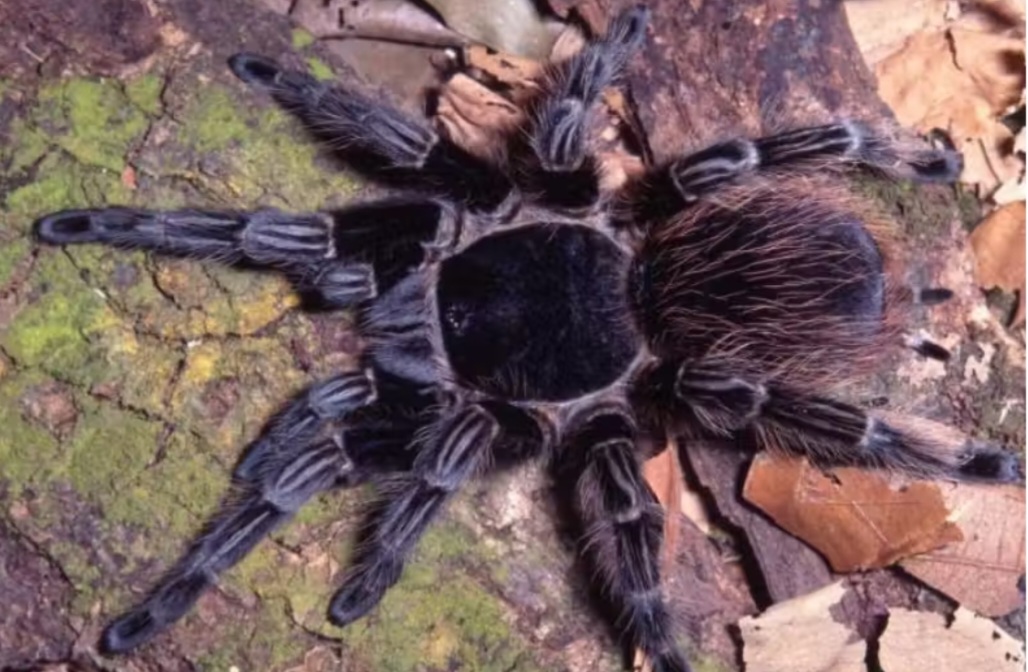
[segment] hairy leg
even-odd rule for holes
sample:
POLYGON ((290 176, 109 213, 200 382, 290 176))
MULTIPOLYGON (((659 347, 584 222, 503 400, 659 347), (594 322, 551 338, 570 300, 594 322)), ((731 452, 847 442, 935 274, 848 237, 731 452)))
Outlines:
POLYGON ((363 616, 376 605, 401 576, 406 559, 434 517, 462 484, 489 464, 493 444, 500 432, 500 424, 489 410, 477 404, 458 408, 441 417, 424 439, 411 471, 382 484, 381 500, 373 511, 365 537, 359 547, 352 569, 330 603, 328 618, 338 626, 344 626, 363 616))
POLYGON ((345 154, 346 158, 386 179, 398 180, 454 199, 476 210, 496 210, 512 195, 513 187, 506 175, 495 166, 440 137, 423 122, 412 119, 399 111, 346 88, 320 81, 308 73, 284 69, 274 60, 254 54, 240 53, 230 59, 229 64, 234 74, 247 84, 267 90, 280 106, 298 118, 315 137, 345 154))
POLYGON ((218 575, 244 558, 266 535, 296 512, 311 497, 330 488, 362 482, 371 475, 396 466, 396 450, 364 451, 359 445, 351 447, 334 426, 372 402, 375 395, 372 381, 363 373, 345 373, 309 388, 274 418, 235 469, 236 487, 221 513, 210 522, 201 536, 141 603, 108 625, 101 638, 101 649, 109 653, 122 653, 141 645, 185 615, 202 593, 215 582, 218 575))
POLYGON ((864 166, 879 170, 892 177, 923 182, 953 182, 959 175, 963 164, 961 155, 952 148, 923 146, 894 140, 859 122, 849 120, 831 124, 799 129, 756 139, 738 139, 713 145, 693 154, 672 160, 649 175, 634 198, 638 214, 645 219, 655 219, 672 215, 726 184, 758 171, 798 167, 843 168, 850 166, 864 166))
POLYGON ((591 205, 598 197, 599 181, 598 167, 587 151, 587 136, 591 108, 599 99, 604 89, 616 81, 644 39, 649 13, 644 6, 635 6, 621 13, 610 22, 606 35, 590 42, 577 54, 554 67, 550 74, 548 92, 539 102, 532 115, 531 148, 534 155, 533 166, 527 173, 536 179, 528 188, 545 202, 562 207, 578 207, 591 205), (535 176, 539 169, 543 175, 535 176))
POLYGON ((447 219, 444 207, 434 201, 390 201, 358 205, 329 212, 293 214, 267 208, 251 212, 194 210, 152 211, 118 207, 101 209, 69 210, 46 215, 35 222, 36 235, 41 241, 52 244, 104 244, 124 248, 144 249, 180 256, 214 259, 226 263, 244 263, 276 268, 292 275, 302 287, 320 293, 329 305, 343 308, 374 296, 379 284, 392 282, 419 261, 425 245, 437 242, 437 236, 450 237, 453 231, 443 231, 442 222, 447 219))
POLYGON ((557 475, 574 484, 574 506, 585 532, 583 550, 603 584, 604 593, 621 613, 617 625, 631 645, 644 651, 650 659, 653 672, 685 672, 691 668, 675 646, 671 619, 662 595, 659 563, 663 532, 663 514, 658 501, 643 479, 636 455, 634 424, 627 411, 620 408, 597 408, 585 419, 570 428, 568 438, 558 452, 557 475))
POLYGON ((687 430, 710 436, 727 437, 746 429, 754 429, 759 445, 805 455, 821 467, 856 466, 901 470, 922 477, 995 482, 1018 482, 1024 477, 1016 455, 986 443, 976 441, 949 427, 922 419, 883 412, 872 412, 825 397, 805 393, 772 381, 763 382, 709 362, 663 363, 642 377, 636 386, 650 407, 661 406, 685 424, 687 430))

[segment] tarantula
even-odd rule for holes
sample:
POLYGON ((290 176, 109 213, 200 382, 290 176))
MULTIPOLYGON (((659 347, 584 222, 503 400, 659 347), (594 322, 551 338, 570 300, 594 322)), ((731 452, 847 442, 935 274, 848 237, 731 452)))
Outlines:
POLYGON ((637 6, 612 19, 607 33, 550 70, 544 90, 501 159, 477 157, 391 107, 250 53, 235 54, 228 63, 238 79, 268 93, 320 139, 346 151, 347 159, 408 191, 399 198, 326 212, 95 209, 55 212, 36 221, 36 235, 50 244, 101 243, 282 270, 331 308, 357 309, 367 345, 361 367, 313 385, 284 407, 242 457, 233 473, 234 495, 195 543, 140 604, 107 626, 100 645, 107 653, 127 652, 181 618, 207 587, 316 493, 372 481, 380 494, 350 571, 330 602, 328 618, 341 627, 368 613, 399 578, 408 556, 434 516, 465 481, 503 466, 545 456, 564 484, 584 532, 583 552, 610 603, 621 612, 616 625, 629 644, 645 652, 658 672, 690 669, 677 646, 659 578, 662 511, 640 474, 642 437, 673 431, 689 439, 748 436, 752 444, 806 455, 816 464, 897 468, 930 477, 1007 481, 1019 479, 1019 466, 1012 454, 909 419, 870 411, 824 396, 820 390, 866 373, 899 338, 894 317, 905 298, 892 279, 888 229, 825 174, 861 166, 901 179, 952 181, 962 167, 958 153, 900 141, 870 125, 850 120, 752 139, 735 139, 665 163, 611 195, 600 188, 600 167, 586 140, 590 110, 605 87, 615 82, 644 38, 649 13, 637 6))

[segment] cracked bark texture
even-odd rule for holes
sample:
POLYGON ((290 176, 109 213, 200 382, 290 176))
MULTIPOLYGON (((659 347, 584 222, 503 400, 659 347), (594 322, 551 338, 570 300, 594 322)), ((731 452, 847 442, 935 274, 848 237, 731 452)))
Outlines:
MULTIPOLYGON (((618 646, 595 612, 544 475, 536 468, 468 488, 426 538, 401 583, 370 617, 342 631, 324 622, 325 605, 346 559, 366 491, 339 492, 320 498, 212 590, 180 624, 132 658, 102 659, 93 646, 105 620, 141 596, 215 508, 239 451, 281 403, 306 383, 350 365, 359 344, 346 315, 304 315, 288 285, 276 276, 100 248, 36 249, 28 238, 29 223, 42 212, 93 205, 319 208, 367 196, 366 188, 312 145, 289 119, 230 77, 224 59, 241 48, 263 52, 351 82, 360 80, 331 50, 294 31, 288 19, 255 1, 17 0, 0 5, 0 505, 0 670, 67 664, 72 669, 165 670, 621 670, 618 646)), ((634 68, 631 83, 651 147, 687 147, 738 130, 759 131, 760 109, 771 101, 778 111, 883 113, 833 2, 662 2, 654 2, 654 40, 634 68), (798 53, 792 46, 803 31, 813 31, 798 53)), ((919 253, 911 261, 911 279, 956 288, 958 300, 923 319, 958 355, 946 368, 906 357, 867 393, 1023 445, 1023 408, 1003 403, 1023 396, 1023 382, 996 375, 968 379, 966 361, 987 356, 986 369, 1018 355, 991 322, 968 317, 983 306, 971 280, 964 238, 950 192, 935 189, 924 197, 899 189, 870 192, 906 218, 919 253)), ((676 562, 668 578, 672 605, 701 670, 734 669, 736 652, 724 626, 753 608, 740 567, 687 524, 676 562)))

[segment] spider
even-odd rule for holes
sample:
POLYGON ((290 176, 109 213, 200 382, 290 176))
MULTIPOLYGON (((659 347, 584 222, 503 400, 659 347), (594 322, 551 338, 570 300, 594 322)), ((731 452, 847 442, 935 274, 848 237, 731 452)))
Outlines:
POLYGON ((312 135, 345 152, 348 160, 403 190, 397 198, 327 212, 89 209, 49 213, 34 224, 38 239, 51 244, 100 243, 280 270, 330 308, 356 310, 367 345, 358 368, 315 383, 273 417, 233 470, 234 494, 195 542, 141 603, 106 626, 99 646, 107 653, 129 652, 181 618, 209 586, 316 493, 371 482, 379 493, 349 572, 329 603, 328 619, 342 627, 367 614, 400 578, 405 562, 433 518, 467 480, 532 459, 546 459, 572 503, 583 533, 582 551, 604 594, 620 615, 615 624, 627 643, 644 651, 658 672, 684 672, 690 666, 677 646, 659 574, 663 511, 639 472, 647 437, 674 433, 692 440, 746 436, 753 446, 802 454, 821 467, 844 465, 899 469, 926 477, 1004 482, 1021 478, 1014 455, 934 426, 836 401, 821 391, 870 372, 884 350, 900 342, 895 316, 910 297, 897 287, 887 227, 856 199, 842 193, 836 173, 864 167, 900 180, 953 181, 961 169, 960 156, 949 148, 905 141, 870 124, 849 120, 752 139, 734 139, 658 165, 612 194, 600 188, 601 168, 586 139, 590 112, 604 88, 616 82, 645 37, 648 13, 641 5, 624 11, 577 55, 551 67, 543 92, 502 156, 478 157, 391 107, 254 54, 240 53, 228 60, 233 73, 299 118, 312 135))

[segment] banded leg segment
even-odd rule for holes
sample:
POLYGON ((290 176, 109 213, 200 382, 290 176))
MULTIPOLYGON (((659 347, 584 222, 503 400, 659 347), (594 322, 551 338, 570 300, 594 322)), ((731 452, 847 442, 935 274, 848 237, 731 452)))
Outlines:
POLYGON ((644 7, 636 6, 621 13, 610 22, 606 35, 590 42, 577 54, 556 66, 550 77, 551 89, 534 111, 531 144, 535 160, 545 175, 529 188, 548 203, 569 207, 588 205, 597 197, 599 185, 598 168, 587 152, 587 132, 590 112, 605 88, 615 82, 643 41, 650 12, 644 7))
POLYGON ((870 413, 858 407, 829 398, 805 393, 776 382, 762 382, 746 374, 738 375, 720 366, 699 361, 679 364, 666 363, 656 367, 639 380, 637 387, 650 397, 649 403, 669 405, 688 431, 716 437, 729 437, 742 430, 753 428, 760 447, 772 447, 807 456, 821 467, 856 466, 902 470, 917 476, 1000 482, 1016 482, 1024 478, 1016 456, 995 446, 976 441, 945 425, 918 418, 883 412, 870 413))
POLYGON ((585 532, 583 551, 603 582, 604 593, 620 611, 618 627, 632 645, 646 653, 655 672, 685 672, 691 668, 675 646, 671 619, 661 592, 660 560, 663 531, 663 512, 655 496, 644 481, 636 455, 634 424, 625 410, 613 408, 599 410, 574 429, 559 452, 558 474, 574 484, 574 507, 585 532))
POLYGON ((499 421, 486 409, 478 404, 459 409, 440 419, 415 460, 412 471, 383 484, 382 499, 370 518, 370 526, 354 560, 354 567, 330 602, 328 618, 338 626, 344 626, 363 616, 376 605, 401 576, 406 559, 434 517, 462 484, 479 472, 489 463, 492 445, 500 433, 499 421))
POLYGON ((673 160, 650 176, 638 197, 643 215, 652 218, 671 215, 724 185, 755 171, 811 164, 830 166, 862 165, 880 170, 896 178, 925 182, 954 182, 962 169, 962 156, 954 150, 946 147, 933 148, 926 144, 914 146, 885 137, 863 123, 848 121, 800 129, 756 139, 738 139, 713 145, 696 153, 673 160))
POLYGON ((41 241, 55 245, 97 243, 126 248, 151 250, 179 256, 215 259, 227 263, 250 262, 264 266, 283 266, 315 263, 331 255, 333 248, 329 221, 321 214, 291 214, 272 209, 264 209, 251 212, 198 210, 156 211, 114 207, 101 209, 68 210, 50 214, 37 220, 34 226, 36 234, 41 241))
POLYGON ((245 83, 268 91, 279 105, 299 119, 314 136, 337 150, 345 152, 346 158, 357 165, 380 173, 381 177, 392 178, 456 199, 474 209, 495 210, 512 194, 513 187, 506 175, 490 163, 473 155, 438 135, 426 125, 398 111, 345 88, 318 80, 308 73, 283 69, 275 60, 254 54, 240 53, 230 59, 229 64, 235 75, 245 83))
POLYGON ((397 200, 357 205, 329 212, 293 214, 267 208, 253 212, 191 210, 161 211, 115 208, 60 211, 40 218, 34 226, 39 240, 52 244, 100 243, 125 248, 144 249, 179 256, 209 258, 226 263, 246 263, 275 268, 293 276, 303 288, 318 292, 331 307, 347 307, 374 296, 379 289, 390 285, 423 260, 426 246, 437 243, 438 236, 452 236, 454 232, 440 230, 448 215, 442 205, 430 200, 408 201, 397 200))
POLYGON ((237 488, 219 515, 210 522, 200 537, 141 603, 109 624, 101 637, 101 649, 108 653, 123 653, 142 644, 185 615, 204 591, 215 583, 218 575, 239 562, 266 536, 316 494, 337 486, 355 484, 395 465, 395 455, 349 449, 341 434, 331 432, 332 424, 344 422, 348 416, 373 400, 374 394, 369 380, 361 373, 338 376, 313 387, 298 398, 272 421, 235 470, 237 488))

